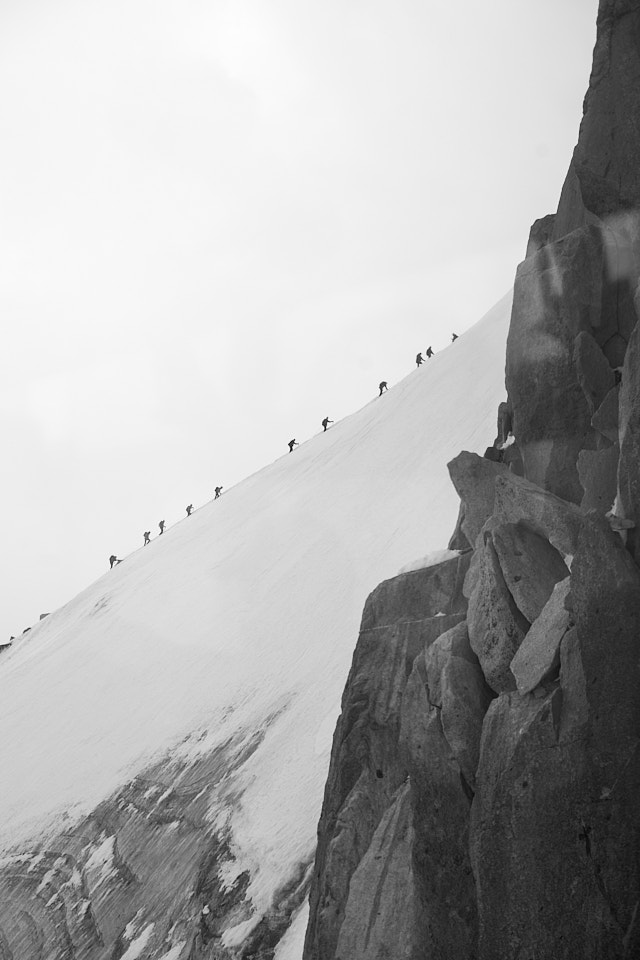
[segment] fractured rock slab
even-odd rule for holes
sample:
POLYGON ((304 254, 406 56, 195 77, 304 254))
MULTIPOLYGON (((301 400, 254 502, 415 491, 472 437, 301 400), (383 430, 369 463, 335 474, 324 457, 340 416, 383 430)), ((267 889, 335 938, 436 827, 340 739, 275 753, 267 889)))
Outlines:
POLYGON ((570 573, 560 554, 548 541, 523 523, 492 523, 491 536, 506 585, 522 614, 531 623, 538 617, 550 597, 556 583, 564 579, 570 573))
POLYGON ((614 373, 604 354, 591 334, 583 330, 579 333, 574 342, 574 358, 579 382, 592 415, 599 407, 607 394, 615 386, 615 378, 614 373))
POLYGON ((478 657, 483 672, 489 686, 497 692, 515 689, 515 680, 510 669, 510 664, 530 624, 517 607, 506 585, 491 536, 488 533, 484 546, 476 551, 480 556, 480 566, 476 584, 469 600, 467 619, 471 647, 478 657))
POLYGON ((592 427, 609 440, 613 442, 618 442, 619 418, 618 408, 619 406, 619 385, 615 385, 606 395, 592 417, 592 427))
POLYGON ((336 729, 319 830, 314 877, 310 897, 310 917, 305 946, 305 957, 311 960, 334 960, 352 878, 367 852, 380 823, 410 771, 430 763, 435 749, 447 771, 447 791, 458 790, 462 806, 469 803, 460 783, 459 770, 441 730, 440 723, 428 701, 423 652, 437 637, 465 618, 466 602, 461 589, 469 557, 456 556, 439 564, 400 575, 379 585, 368 598, 336 729))
POLYGON ((584 491, 581 507, 585 511, 593 509, 604 515, 612 508, 616 497, 619 455, 619 447, 616 443, 608 447, 597 450, 584 450, 580 452, 578 459, 578 472, 584 491))
POLYGON ((546 605, 529 630, 511 663, 511 670, 516 680, 518 692, 523 695, 531 691, 558 669, 560 662, 560 645, 571 624, 571 615, 565 606, 570 587, 570 577, 556 584, 546 605))
POLYGON ((574 342, 579 333, 597 328, 600 318, 604 251, 599 228, 588 226, 574 231, 556 242, 548 244, 518 266, 506 359, 506 384, 513 411, 513 428, 523 460, 525 477, 568 501, 579 503, 582 495, 576 469, 579 450, 589 445, 592 411, 584 395, 574 361, 574 342))
POLYGON ((623 370, 619 404, 620 428, 620 458, 618 472, 619 512, 622 517, 632 521, 636 526, 628 540, 628 544, 637 562, 640 563, 640 537, 637 529, 640 525, 640 329, 637 325, 630 340, 623 370))
POLYGON ((384 960, 391 956, 400 960, 418 960, 421 954, 417 945, 425 940, 426 919, 421 908, 419 885, 415 875, 412 855, 415 839, 410 784, 406 783, 400 790, 380 821, 369 847, 351 878, 343 923, 340 929, 335 956, 336 960, 384 960))
POLYGON ((424 655, 429 702, 441 710, 441 722, 444 735, 467 783, 473 788, 478 760, 482 722, 492 696, 491 692, 486 683, 477 658, 470 646, 466 623, 463 622, 440 636, 428 649, 424 655))
POLYGON ((505 693, 492 703, 485 718, 472 814, 470 843, 478 893, 480 960, 519 956, 550 960, 596 960, 636 956, 640 951, 640 929, 636 921, 640 896, 640 876, 636 853, 640 839, 640 750, 637 745, 640 722, 638 627, 640 620, 640 572, 616 535, 597 517, 585 517, 579 534, 571 575, 571 604, 575 625, 562 640, 560 686, 541 699, 505 693))
POLYGON ((585 517, 579 508, 523 478, 509 473, 496 478, 495 491, 495 516, 503 521, 524 522, 546 539, 564 556, 572 556, 575 552, 578 536, 585 517))
POLYGON ((500 464, 466 451, 463 451, 447 465, 452 482, 463 504, 464 512, 461 517, 460 526, 468 542, 473 546, 486 521, 493 513, 496 477, 509 473, 507 468, 500 464))

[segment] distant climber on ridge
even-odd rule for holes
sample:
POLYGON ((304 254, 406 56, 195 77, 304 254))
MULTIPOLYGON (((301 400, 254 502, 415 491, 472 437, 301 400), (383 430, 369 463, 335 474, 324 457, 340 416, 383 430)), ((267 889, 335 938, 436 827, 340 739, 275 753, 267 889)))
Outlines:
POLYGON ((458 335, 454 332, 453 334, 452 332, 452 342, 455 342, 456 339, 458 339, 458 335))
POLYGON ((162 535, 164 531, 165 523, 165 521, 163 520, 159 522, 160 535, 162 535))
POLYGON ((222 486, 216 486, 214 491, 215 495, 214 499, 218 499, 220 496, 221 492, 223 488, 222 486))
POLYGON ((109 559, 110 565, 110 569, 112 569, 114 565, 118 562, 116 555, 111 555, 109 559))
POLYGON ((289 452, 293 452, 294 445, 295 446, 300 444, 294 438, 288 442, 289 452))
POLYGON ((324 432, 326 432, 329 423, 335 422, 331 420, 327 417, 325 417, 321 422, 324 432))
POLYGON ((150 531, 147 531, 143 533, 144 539, 144 544, 142 545, 147 545, 150 541, 150 531))
POLYGON ((193 509, 193 505, 191 504, 186 507, 186 512, 187 516, 190 516, 193 509))
POLYGON ((421 351, 419 352, 416 357, 416 364, 418 368, 423 362, 424 362, 421 351))
POLYGON ((434 352, 431 346, 429 346, 426 351, 426 355, 429 359, 430 358, 433 356, 434 352))
POLYGON ((383 392, 383 391, 388 390, 387 382, 385 381, 381 381, 379 385, 379 396, 381 396, 383 392))

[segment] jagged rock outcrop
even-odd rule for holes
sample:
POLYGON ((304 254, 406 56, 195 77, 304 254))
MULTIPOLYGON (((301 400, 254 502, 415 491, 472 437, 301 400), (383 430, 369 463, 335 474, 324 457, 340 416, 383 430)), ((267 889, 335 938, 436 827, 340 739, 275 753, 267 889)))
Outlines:
POLYGON ((640 573, 615 533, 591 520, 585 520, 571 574, 571 606, 576 625, 571 654, 572 666, 550 680, 539 696, 506 694, 492 704, 483 729, 482 751, 472 812, 471 845, 477 884, 480 921, 479 956, 486 958, 524 956, 555 958, 601 958, 635 956, 640 946, 640 931, 636 922, 640 892, 640 819, 637 802, 640 780, 639 744, 640 710, 637 632, 640 621, 640 573))
POLYGON ((481 721, 490 697, 462 626, 467 606, 462 590, 469 554, 383 582, 368 600, 336 731, 320 826, 305 955, 316 960, 330 958, 379 960, 390 955, 389 930, 404 931, 392 955, 415 959, 444 954, 452 941, 464 955, 475 940, 475 913, 472 877, 466 842, 470 791, 467 779, 478 751, 481 721), (463 716, 450 702, 460 689, 473 690, 463 716), (437 638, 442 637, 437 660, 425 661, 437 638), (403 889, 405 896, 398 897, 393 888, 403 889))
MULTIPOLYGON (((338 725, 320 829, 305 960, 384 958, 487 960, 619 960, 640 955, 640 540, 640 339, 638 321, 640 268, 640 1, 600 0, 593 70, 579 137, 556 214, 535 222, 517 275, 506 359, 507 400, 498 413, 498 436, 483 458, 464 451, 448 467, 462 505, 450 547, 469 548, 459 624, 421 642, 409 667, 405 649, 386 626, 369 654, 370 639, 361 634, 338 725), (350 747, 347 727, 354 710, 361 716, 393 687, 398 705, 392 724, 366 721, 350 747), (392 751, 394 776, 386 794, 368 771, 382 741, 392 751)), ((407 610, 417 622, 433 613, 425 576, 424 607, 410 595, 407 610)), ((397 623, 403 620, 402 602, 393 606, 397 623)))

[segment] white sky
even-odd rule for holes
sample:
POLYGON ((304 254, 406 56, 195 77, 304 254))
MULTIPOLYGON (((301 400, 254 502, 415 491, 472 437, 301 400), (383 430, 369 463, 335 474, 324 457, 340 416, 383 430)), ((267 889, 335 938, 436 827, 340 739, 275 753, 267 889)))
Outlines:
POLYGON ((370 400, 383 377, 391 384, 413 368, 416 351, 444 347, 453 329, 461 333, 510 287, 532 220, 554 210, 577 134, 595 35, 596 0, 462 0, 454 4, 406 0, 0 0, 0 443, 3 456, 0 642, 63 603, 105 570, 112 551, 122 557, 142 543, 142 532, 179 519, 190 501, 197 505, 285 452, 287 440, 309 438, 325 414, 336 420, 370 400))

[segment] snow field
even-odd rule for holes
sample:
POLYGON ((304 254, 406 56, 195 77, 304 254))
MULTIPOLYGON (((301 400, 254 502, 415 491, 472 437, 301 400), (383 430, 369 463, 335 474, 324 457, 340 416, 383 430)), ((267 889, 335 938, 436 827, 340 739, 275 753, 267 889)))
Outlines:
MULTIPOLYGON (((260 746, 233 776, 235 803, 211 795, 210 819, 229 828, 238 871, 249 869, 256 919, 269 907, 275 891, 312 857, 333 731, 366 597, 381 580, 393 576, 413 559, 445 549, 457 519, 458 501, 445 466, 463 448, 482 453, 495 437, 497 404, 504 399, 504 353, 512 294, 507 295, 474 327, 383 395, 232 488, 136 552, 34 628, 0 661, 0 770, 0 853, 69 825, 168 750, 186 758, 238 734, 267 726, 260 746)), ((302 909, 276 952, 277 960, 295 960, 300 956, 304 919, 302 909)))

